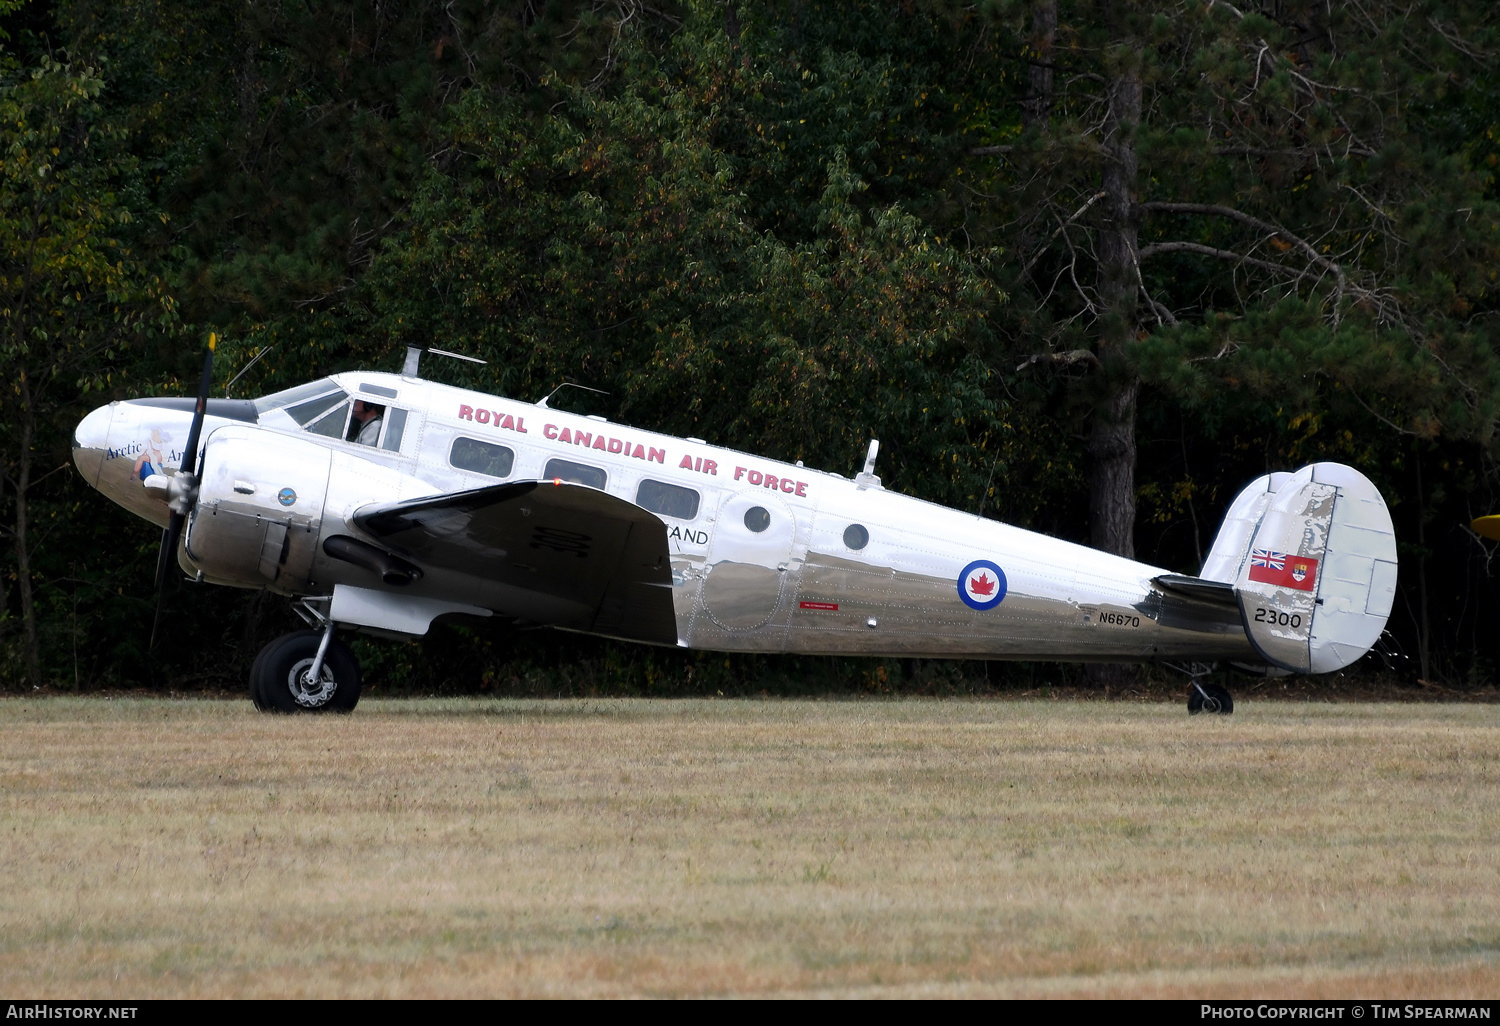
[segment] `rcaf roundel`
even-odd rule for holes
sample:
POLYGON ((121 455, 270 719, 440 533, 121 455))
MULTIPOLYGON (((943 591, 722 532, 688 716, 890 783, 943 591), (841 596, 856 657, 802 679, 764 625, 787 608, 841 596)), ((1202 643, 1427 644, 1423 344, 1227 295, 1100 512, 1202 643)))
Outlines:
POLYGON ((1006 576, 998 565, 988 560, 979 559, 970 563, 959 574, 957 583, 959 596, 970 607, 981 611, 991 609, 999 605, 1006 596, 1008 585, 1006 576))

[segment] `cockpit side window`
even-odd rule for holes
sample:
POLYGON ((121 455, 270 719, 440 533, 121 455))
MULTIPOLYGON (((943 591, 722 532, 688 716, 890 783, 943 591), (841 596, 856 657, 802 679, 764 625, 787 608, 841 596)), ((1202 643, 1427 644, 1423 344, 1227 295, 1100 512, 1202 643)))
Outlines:
POLYGON ((347 402, 347 395, 340 390, 287 407, 286 411, 298 424, 306 427, 319 420, 327 411, 347 402))
POLYGON ((343 437, 346 422, 348 418, 350 406, 349 402, 342 402, 321 418, 306 426, 310 433, 338 439, 343 437))

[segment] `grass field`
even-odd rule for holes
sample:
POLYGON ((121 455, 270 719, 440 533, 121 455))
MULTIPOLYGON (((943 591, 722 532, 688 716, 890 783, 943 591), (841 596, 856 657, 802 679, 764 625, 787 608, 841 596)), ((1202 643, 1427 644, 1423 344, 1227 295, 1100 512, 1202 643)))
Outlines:
POLYGON ((50 699, 0 701, 0 986, 6 996, 1002 995, 1492 997, 1500 993, 1500 708, 1493 705, 1337 705, 1246 703, 1232 718, 1188 718, 1179 706, 1094 702, 493 701, 367 701, 351 718, 261 717, 246 702, 50 699))

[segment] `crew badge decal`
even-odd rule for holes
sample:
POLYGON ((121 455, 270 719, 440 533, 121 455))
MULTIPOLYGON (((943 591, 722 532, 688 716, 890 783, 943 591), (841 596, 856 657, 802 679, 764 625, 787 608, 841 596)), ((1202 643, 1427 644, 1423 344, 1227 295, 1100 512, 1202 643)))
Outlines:
POLYGON ((295 491, 289 487, 284 487, 279 492, 277 497, 279 502, 284 506, 289 507, 295 503, 297 497, 295 491))
POLYGON ((971 562, 959 574, 957 583, 959 596, 971 608, 982 611, 994 608, 1004 600, 1008 587, 1006 576, 999 566, 993 562, 981 559, 971 562))

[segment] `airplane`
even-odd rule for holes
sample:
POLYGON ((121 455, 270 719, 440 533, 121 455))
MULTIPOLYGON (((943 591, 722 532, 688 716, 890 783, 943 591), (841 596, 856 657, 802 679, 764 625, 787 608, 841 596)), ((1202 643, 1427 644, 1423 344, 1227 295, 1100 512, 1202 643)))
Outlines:
POLYGON ((1205 675, 1217 663, 1269 675, 1337 672, 1364 655, 1380 637, 1393 606, 1398 568, 1392 519, 1380 492, 1359 470, 1328 462, 1261 476, 1235 498, 1198 576, 1183 575, 884 489, 875 471, 879 441, 871 441, 862 471, 850 477, 631 426, 433 382, 418 373, 424 353, 474 360, 428 347, 409 347, 402 372, 341 372, 253 400, 209 399, 214 345, 210 338, 198 395, 117 400, 88 414, 76 427, 72 456, 86 481, 116 503, 165 530, 157 575, 158 597, 172 559, 193 581, 269 591, 289 598, 310 628, 275 639, 257 654, 248 683, 257 709, 290 713, 353 710, 361 692, 360 666, 337 630, 411 640, 445 617, 499 618, 642 643, 710 651, 1012 660, 1163 663, 1189 672, 1189 712, 1230 713, 1234 698, 1205 675))

